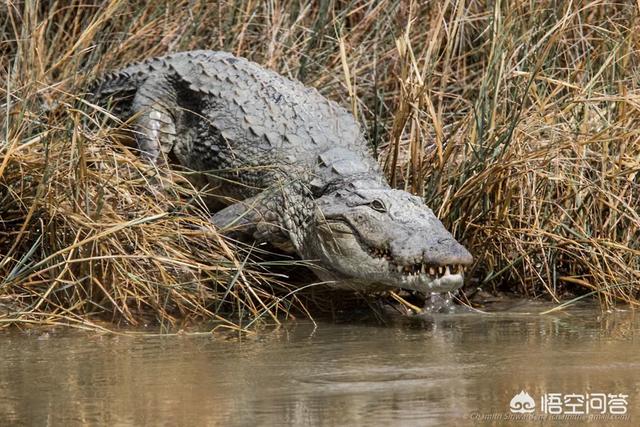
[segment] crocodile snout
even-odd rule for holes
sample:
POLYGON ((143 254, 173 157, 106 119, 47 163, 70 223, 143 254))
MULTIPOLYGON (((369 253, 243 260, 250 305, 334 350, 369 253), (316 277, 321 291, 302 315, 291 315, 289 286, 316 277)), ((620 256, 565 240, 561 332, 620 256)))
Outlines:
POLYGON ((438 266, 457 265, 468 266, 473 263, 473 257, 465 247, 459 243, 451 236, 445 236, 438 238, 434 238, 418 232, 405 239, 397 240, 390 245, 391 253, 394 259, 403 264, 418 263, 423 263, 429 265, 438 266))

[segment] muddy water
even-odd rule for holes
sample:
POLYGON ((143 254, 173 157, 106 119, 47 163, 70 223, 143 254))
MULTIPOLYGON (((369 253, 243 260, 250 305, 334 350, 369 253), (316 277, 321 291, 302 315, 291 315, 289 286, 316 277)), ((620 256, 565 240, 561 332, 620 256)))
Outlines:
POLYGON ((106 336, 65 331, 46 334, 0 333, 0 425, 346 425, 547 425, 553 416, 559 425, 579 425, 590 421, 586 416, 570 415, 571 407, 561 407, 562 415, 545 414, 540 402, 546 394, 559 393, 564 402, 568 395, 626 394, 625 416, 604 415, 590 425, 640 425, 640 320, 631 310, 599 316, 593 308, 570 310, 564 313, 541 316, 529 313, 541 311, 543 307, 532 305, 497 314, 448 314, 425 318, 387 319, 385 323, 352 319, 347 323, 320 322, 315 326, 309 322, 294 322, 243 340, 185 336, 143 337, 106 336), (533 413, 511 413, 510 400, 522 390, 529 394, 536 406, 533 413))

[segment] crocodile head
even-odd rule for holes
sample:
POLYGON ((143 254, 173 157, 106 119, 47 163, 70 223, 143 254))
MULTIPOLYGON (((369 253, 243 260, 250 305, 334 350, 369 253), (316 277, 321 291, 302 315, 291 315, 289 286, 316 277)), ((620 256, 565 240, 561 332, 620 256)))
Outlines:
POLYGON ((421 199, 404 191, 386 188, 378 189, 359 189, 352 188, 338 190, 317 199, 318 215, 303 245, 305 258, 317 260, 316 274, 323 280, 332 281, 338 285, 363 289, 396 287, 426 292, 445 292, 454 290, 462 286, 464 269, 471 264, 473 259, 469 252, 459 244, 421 199))

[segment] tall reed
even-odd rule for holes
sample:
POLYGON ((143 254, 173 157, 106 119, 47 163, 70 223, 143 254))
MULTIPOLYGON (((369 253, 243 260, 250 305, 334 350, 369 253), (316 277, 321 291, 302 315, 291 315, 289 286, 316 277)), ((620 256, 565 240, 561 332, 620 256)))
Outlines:
POLYGON ((264 316, 276 319, 283 313, 305 310, 294 284, 278 276, 256 248, 238 246, 222 238, 209 224, 199 191, 190 186, 182 173, 151 170, 131 151, 123 124, 82 97, 89 82, 104 72, 147 57, 187 49, 225 50, 246 57, 310 85, 351 109, 362 125, 391 182, 422 196, 477 259, 466 290, 497 289, 554 299, 594 290, 605 307, 621 300, 637 305, 640 276, 640 97, 638 6, 632 2, 474 1, 322 0, 318 1, 268 0, 146 2, 110 0, 58 2, 31 1, 3 3, 0 15, 0 324, 73 322, 82 325, 99 315, 136 324, 148 318, 171 324, 185 318, 213 318, 230 327, 243 327, 238 319, 264 316), (160 180, 166 191, 151 191, 148 180, 160 180))

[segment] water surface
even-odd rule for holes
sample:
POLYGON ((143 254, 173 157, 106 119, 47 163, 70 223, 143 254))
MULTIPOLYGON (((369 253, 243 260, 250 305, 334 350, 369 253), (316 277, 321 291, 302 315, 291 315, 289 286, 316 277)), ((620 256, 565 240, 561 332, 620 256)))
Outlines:
MULTIPOLYGON (((544 394, 579 395, 589 393, 626 394, 627 419, 591 420, 592 425, 640 425, 640 344, 637 338, 640 322, 632 310, 600 315, 595 307, 542 316, 530 313, 542 311, 543 307, 533 304, 511 312, 488 314, 445 314, 422 318, 334 322, 297 321, 243 339, 202 336, 129 337, 56 330, 48 334, 16 332, 0 334, 0 424, 5 425, 357 425, 550 425, 550 415, 543 414, 540 400, 544 394), (536 402, 535 412, 523 421, 514 421, 509 401, 523 390, 536 402), (532 418, 545 416, 543 424, 532 418)), ((577 425, 575 421, 556 421, 560 425, 577 425)))

